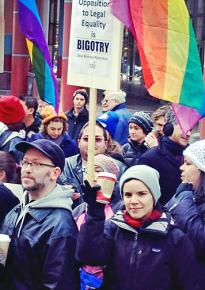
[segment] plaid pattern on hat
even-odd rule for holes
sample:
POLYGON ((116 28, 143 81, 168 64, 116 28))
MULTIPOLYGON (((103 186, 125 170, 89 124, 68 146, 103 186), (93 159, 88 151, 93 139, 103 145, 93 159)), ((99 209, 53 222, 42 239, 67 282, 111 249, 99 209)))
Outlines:
POLYGON ((205 172, 205 140, 199 140, 201 141, 197 141, 188 146, 183 152, 183 155, 189 159, 197 168, 204 172, 205 172))
POLYGON ((148 113, 141 111, 139 112, 135 112, 129 120, 129 123, 134 123, 138 125, 144 132, 146 135, 150 132, 151 132, 153 127, 153 123, 151 118, 148 113))

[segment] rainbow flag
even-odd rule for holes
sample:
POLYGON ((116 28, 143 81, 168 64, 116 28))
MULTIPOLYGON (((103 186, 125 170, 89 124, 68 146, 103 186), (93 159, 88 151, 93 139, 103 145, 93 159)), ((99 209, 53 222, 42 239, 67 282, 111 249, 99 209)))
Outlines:
POLYGON ((157 98, 175 103, 175 114, 182 114, 178 118, 183 131, 197 122, 201 117, 205 116, 205 90, 202 70, 195 37, 190 17, 184 0, 156 0, 152 1, 148 0, 112 0, 110 5, 112 14, 124 23, 131 31, 137 43, 138 47, 143 71, 143 75, 146 87, 151 95, 157 98), (182 107, 178 108, 177 103, 185 106, 192 107, 191 112, 189 109, 183 111, 182 107), (190 116, 187 115, 188 112, 192 114, 192 119, 190 123, 190 116))
POLYGON ((59 97, 56 79, 55 75, 53 71, 48 47, 43 30, 41 21, 36 4, 35 0, 18 0, 19 19, 20 27, 22 33, 26 38, 27 45, 29 53, 36 79, 39 95, 42 100, 54 106, 57 112, 59 108, 59 97))

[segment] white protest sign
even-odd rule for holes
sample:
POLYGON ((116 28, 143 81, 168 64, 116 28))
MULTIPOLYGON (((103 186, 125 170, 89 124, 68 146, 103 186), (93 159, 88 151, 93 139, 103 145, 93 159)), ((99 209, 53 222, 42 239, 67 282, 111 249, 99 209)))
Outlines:
POLYGON ((68 84, 103 89, 110 89, 114 90, 119 89, 120 85, 121 53, 122 55, 122 38, 123 26, 110 12, 109 4, 110 0, 73 0, 72 5, 72 14, 70 40, 68 67, 68 76, 67 80, 68 84))

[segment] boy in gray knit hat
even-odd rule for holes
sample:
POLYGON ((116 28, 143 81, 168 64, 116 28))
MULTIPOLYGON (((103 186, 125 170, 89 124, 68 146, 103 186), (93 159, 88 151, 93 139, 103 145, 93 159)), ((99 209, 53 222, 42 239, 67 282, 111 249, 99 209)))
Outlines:
POLYGON ((128 166, 132 166, 137 164, 139 159, 141 155, 147 151, 148 149, 145 143, 145 139, 147 135, 152 129, 153 125, 152 120, 148 113, 144 112, 145 111, 141 111, 139 112, 135 112, 131 117, 129 120, 128 124, 129 128, 129 134, 128 143, 126 143, 123 147, 123 156, 125 161, 128 166))

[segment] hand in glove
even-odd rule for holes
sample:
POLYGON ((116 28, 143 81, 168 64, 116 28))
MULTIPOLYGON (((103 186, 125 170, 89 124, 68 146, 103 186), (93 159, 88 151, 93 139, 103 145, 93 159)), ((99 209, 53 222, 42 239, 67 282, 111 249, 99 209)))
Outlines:
POLYGON ((85 180, 83 185, 81 185, 81 187, 83 192, 83 196, 82 196, 84 200, 88 205, 88 214, 92 215, 93 216, 98 216, 102 217, 102 214, 104 217, 104 210, 105 204, 100 203, 96 201, 96 196, 97 192, 102 188, 98 185, 91 187, 91 186, 87 180, 85 180))

